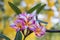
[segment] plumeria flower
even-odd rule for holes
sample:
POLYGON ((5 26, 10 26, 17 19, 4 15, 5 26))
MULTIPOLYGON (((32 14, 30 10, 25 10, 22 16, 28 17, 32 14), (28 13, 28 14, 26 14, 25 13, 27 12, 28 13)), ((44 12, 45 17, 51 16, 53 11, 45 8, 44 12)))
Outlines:
POLYGON ((34 31, 36 36, 39 37, 43 36, 44 35, 46 31, 44 27, 37 27, 34 31))
MULTIPOLYGON (((37 14, 28 14, 25 12, 26 13, 19 14, 17 17, 17 19, 25 20, 26 21, 31 21, 29 20, 34 19, 34 16, 37 14)), ((36 20, 37 19, 35 19, 35 20, 36 20)))
POLYGON ((38 23, 36 24, 35 25, 35 30, 33 31, 37 37, 40 37, 44 35, 46 31, 46 28, 43 26, 38 24, 38 23))
POLYGON ((20 30, 21 31, 27 29, 30 31, 34 32, 37 37, 40 37, 44 35, 46 30, 44 26, 40 25, 38 21, 36 21, 35 16, 35 14, 31 14, 24 13, 17 15, 17 17, 13 24, 11 24, 11 27, 17 30, 17 31, 20 30))
MULTIPOLYGON (((10 26, 16 29, 20 28, 18 29, 23 30, 27 28, 32 29, 33 29, 33 25, 34 25, 36 20, 34 18, 35 15, 31 14, 24 13, 20 14, 17 16, 17 20, 14 21, 14 26, 10 26)), ((12 23, 12 25, 13 25, 13 24, 12 23)))
POLYGON ((23 21, 19 20, 15 20, 14 23, 11 24, 11 27, 15 29, 17 30, 15 31, 24 30, 25 28, 25 26, 23 21))

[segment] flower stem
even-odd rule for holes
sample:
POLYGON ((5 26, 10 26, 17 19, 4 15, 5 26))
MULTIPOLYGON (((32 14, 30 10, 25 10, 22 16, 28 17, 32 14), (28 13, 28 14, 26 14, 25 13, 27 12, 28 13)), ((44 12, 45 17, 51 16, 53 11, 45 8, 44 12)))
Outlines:
POLYGON ((22 40, 25 40, 25 36, 24 39, 22 40))
POLYGON ((27 36, 31 34, 33 31, 27 32, 29 31, 28 29, 25 36, 24 34, 24 39, 22 40, 25 40, 27 36))

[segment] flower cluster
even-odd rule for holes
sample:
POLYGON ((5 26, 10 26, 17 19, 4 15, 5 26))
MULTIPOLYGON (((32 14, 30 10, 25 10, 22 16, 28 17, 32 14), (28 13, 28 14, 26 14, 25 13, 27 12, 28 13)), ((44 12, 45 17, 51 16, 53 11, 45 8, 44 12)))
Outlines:
POLYGON ((36 21, 36 17, 35 16, 37 15, 33 14, 21 13, 23 14, 19 14, 13 24, 11 24, 11 27, 17 30, 18 32, 18 30, 22 31, 26 29, 27 29, 34 32, 36 36, 40 37, 45 34, 46 29, 44 29, 46 28, 37 22, 39 21, 36 21))

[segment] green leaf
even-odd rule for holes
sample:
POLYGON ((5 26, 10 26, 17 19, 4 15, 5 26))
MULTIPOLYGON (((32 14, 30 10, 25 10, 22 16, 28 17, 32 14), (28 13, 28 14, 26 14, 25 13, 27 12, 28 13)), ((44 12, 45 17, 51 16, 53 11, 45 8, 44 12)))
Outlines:
POLYGON ((16 13, 17 14, 21 13, 20 9, 13 4, 14 3, 9 2, 8 3, 10 6, 16 13))
POLYGON ((6 40, 10 40, 8 37, 2 34, 0 34, 0 38, 4 38, 6 40))
POLYGON ((22 35, 20 31, 20 29, 16 34, 15 40, 22 40, 22 35))
POLYGON ((28 9, 27 13, 31 13, 40 6, 41 6, 41 3, 38 3, 38 4, 29 10, 28 9))
POLYGON ((44 10, 42 9, 47 5, 45 4, 43 5, 38 7, 37 11, 35 12, 38 14, 42 11, 40 10, 44 10))

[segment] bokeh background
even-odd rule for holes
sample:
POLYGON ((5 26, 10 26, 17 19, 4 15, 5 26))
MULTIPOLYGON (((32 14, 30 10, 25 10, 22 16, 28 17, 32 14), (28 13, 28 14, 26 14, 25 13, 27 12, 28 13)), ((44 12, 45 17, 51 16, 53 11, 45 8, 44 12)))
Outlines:
MULTIPOLYGON (((47 30, 60 30, 60 0, 0 0, 0 34, 3 34, 10 38, 12 40, 14 40, 16 33, 16 31, 10 27, 10 25, 11 21, 15 19, 14 17, 15 13, 8 4, 8 2, 12 2, 13 3, 19 8, 20 8, 20 9, 23 13, 25 9, 29 10, 29 9, 38 3, 40 3, 40 2, 47 5, 45 6, 44 10, 42 10, 38 16, 38 19, 41 20, 48 22, 48 25, 46 27, 47 30)), ((60 40, 60 33, 50 33, 46 32, 46 35, 40 38, 38 38, 33 34, 35 33, 33 33, 26 38, 26 40, 60 40)), ((0 40, 5 40, 2 38, 0 38, 0 40)))

